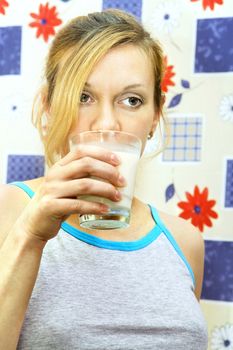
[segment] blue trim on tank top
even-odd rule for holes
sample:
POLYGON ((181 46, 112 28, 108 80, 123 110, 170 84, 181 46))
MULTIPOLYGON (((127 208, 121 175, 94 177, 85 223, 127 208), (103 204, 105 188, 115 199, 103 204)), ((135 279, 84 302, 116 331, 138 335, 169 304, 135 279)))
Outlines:
POLYGON ((32 191, 30 187, 24 183, 23 182, 15 181, 16 182, 12 182, 7 185, 14 185, 22 189, 23 191, 27 193, 30 198, 32 198, 34 195, 34 191, 32 191))
POLYGON ((162 232, 162 231, 158 225, 154 226, 152 230, 139 240, 126 242, 122 241, 114 241, 102 239, 93 235, 83 232, 67 223, 63 222, 61 226, 66 232, 79 239, 85 242, 98 247, 112 250, 131 251, 138 250, 143 248, 147 246, 155 240, 162 232))
POLYGON ((156 222, 172 245, 175 250, 183 261, 188 269, 190 273, 193 280, 194 286, 196 285, 195 277, 192 269, 188 261, 187 260, 178 244, 170 232, 161 220, 156 209, 153 207, 151 207, 152 216, 153 216, 155 222, 156 222))
MULTIPOLYGON (((156 209, 150 205, 149 205, 151 212, 153 218, 156 224, 152 230, 139 240, 127 242, 121 242, 106 240, 81 231, 78 229, 65 222, 61 223, 61 227, 64 231, 72 236, 89 244, 102 248, 114 250, 131 251, 138 250, 143 248, 147 246, 151 243, 163 232, 177 253, 183 261, 187 268, 192 278, 195 287, 195 277, 193 271, 191 267, 179 246, 174 238, 170 232, 162 222, 156 209)), ((8 185, 14 185, 20 188, 26 192, 31 199, 35 193, 29 188, 29 186, 22 182, 13 182, 8 185)))

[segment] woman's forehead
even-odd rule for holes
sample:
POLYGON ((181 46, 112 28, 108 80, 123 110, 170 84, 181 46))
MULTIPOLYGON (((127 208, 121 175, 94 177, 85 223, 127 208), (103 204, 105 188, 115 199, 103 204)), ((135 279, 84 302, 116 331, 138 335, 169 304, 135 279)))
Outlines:
POLYGON ((99 60, 88 77, 86 84, 90 86, 94 86, 97 82, 109 80, 110 81, 122 82, 123 86, 134 85, 147 85, 151 83, 154 84, 153 67, 151 61, 148 55, 146 55, 145 51, 138 47, 134 45, 125 45, 112 48, 99 60))

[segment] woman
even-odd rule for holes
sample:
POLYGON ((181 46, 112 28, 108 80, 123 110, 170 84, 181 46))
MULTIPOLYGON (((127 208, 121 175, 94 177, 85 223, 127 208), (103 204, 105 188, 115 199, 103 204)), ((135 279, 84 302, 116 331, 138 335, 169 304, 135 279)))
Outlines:
POLYGON ((162 75, 162 52, 159 45, 132 16, 114 9, 73 19, 57 35, 50 49, 45 70, 45 82, 34 110, 34 123, 40 132, 45 148, 45 153, 49 169, 45 177, 1 187, 0 242, 0 262, 1 270, 0 293, 1 306, 0 323, 0 340, 2 349, 117 349, 207 349, 206 327, 198 302, 201 292, 203 273, 204 249, 203 239, 192 226, 182 219, 161 213, 137 199, 133 198, 131 224, 127 229, 109 230, 84 230, 79 227, 78 215, 93 213, 107 213, 107 206, 78 199, 81 194, 99 195, 117 202, 120 198, 119 187, 124 186, 125 182, 118 170, 120 160, 111 152, 98 149, 78 147, 75 151, 69 151, 69 138, 79 132, 89 130, 119 130, 134 134, 141 139, 144 148, 147 140, 154 133, 162 112, 163 98, 160 87, 162 75), (95 176, 108 181, 97 181, 90 176, 95 176))

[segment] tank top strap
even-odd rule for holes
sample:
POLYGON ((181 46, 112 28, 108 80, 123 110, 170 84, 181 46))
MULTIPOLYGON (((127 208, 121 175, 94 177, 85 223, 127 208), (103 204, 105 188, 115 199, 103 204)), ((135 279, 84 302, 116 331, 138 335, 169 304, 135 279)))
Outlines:
POLYGON ((167 238, 172 245, 175 250, 183 261, 187 267, 193 280, 194 286, 194 288, 196 283, 195 281, 195 277, 192 269, 189 263, 183 253, 181 249, 173 236, 162 221, 156 209, 150 205, 149 205, 151 212, 153 218, 156 223, 160 228, 167 238))
POLYGON ((26 193, 27 193, 30 198, 32 198, 34 195, 35 194, 30 187, 23 182, 18 181, 16 182, 12 182, 7 185, 12 185, 16 186, 20 188, 26 193))

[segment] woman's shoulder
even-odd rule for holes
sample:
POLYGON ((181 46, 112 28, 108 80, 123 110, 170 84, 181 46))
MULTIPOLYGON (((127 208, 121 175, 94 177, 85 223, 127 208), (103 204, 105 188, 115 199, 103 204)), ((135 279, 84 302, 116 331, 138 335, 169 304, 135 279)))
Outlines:
POLYGON ((21 207, 24 203, 28 202, 28 198, 29 198, 25 191, 24 192, 23 187, 24 183, 28 189, 32 190, 32 192, 35 192, 38 187, 43 180, 43 178, 38 178, 30 180, 29 180, 22 182, 18 182, 6 184, 1 184, 0 187, 0 192, 1 208, 3 205, 3 208, 7 206, 7 204, 11 204, 11 207, 14 208, 21 207))
MULTIPOLYGON (((0 204, 1 202, 0 209, 0 228, 1 232, 0 237, 0 247, 3 240, 4 240, 7 234, 18 218, 30 200, 29 196, 19 187, 12 184, 2 184, 0 187, 0 204)), ((35 190, 38 186, 40 179, 33 179, 25 182, 30 189, 35 190)))
POLYGON ((185 248, 185 250, 189 249, 193 250, 195 248, 202 247, 204 242, 202 234, 200 233, 198 229, 189 222, 186 220, 180 217, 173 215, 160 211, 158 211, 159 216, 166 227, 174 237, 178 244, 183 247, 185 248))
POLYGON ((190 265, 193 271, 195 278, 196 282, 196 286, 195 293, 199 299, 200 297, 203 278, 204 262, 204 240, 202 234, 190 223, 186 220, 177 216, 168 214, 161 211, 158 211, 161 220, 172 235, 181 249, 183 253, 190 265))

